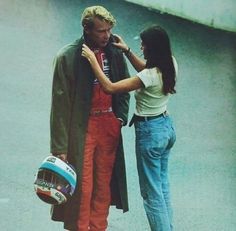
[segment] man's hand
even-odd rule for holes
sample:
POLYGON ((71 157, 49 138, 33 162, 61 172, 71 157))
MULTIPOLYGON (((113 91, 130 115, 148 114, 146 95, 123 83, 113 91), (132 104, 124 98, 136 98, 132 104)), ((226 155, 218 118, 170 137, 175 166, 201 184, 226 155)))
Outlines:
POLYGON ((65 153, 61 154, 52 154, 55 156, 66 162, 67 160, 67 154, 63 154, 65 153))

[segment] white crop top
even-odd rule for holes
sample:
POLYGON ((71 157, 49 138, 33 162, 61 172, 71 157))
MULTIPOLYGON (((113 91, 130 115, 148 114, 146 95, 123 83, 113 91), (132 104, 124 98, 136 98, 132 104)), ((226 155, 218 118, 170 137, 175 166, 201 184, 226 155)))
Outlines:
MULTIPOLYGON (((162 79, 162 73, 155 67, 156 68, 145 69, 138 73, 137 75, 143 83, 144 87, 137 90, 135 92, 136 105, 135 114, 141 116, 153 116, 158 115, 166 111, 167 109, 167 104, 171 94, 164 95, 162 91, 163 84, 162 79)), ((178 68, 177 63, 174 57, 173 58, 174 66, 177 74, 178 68)))

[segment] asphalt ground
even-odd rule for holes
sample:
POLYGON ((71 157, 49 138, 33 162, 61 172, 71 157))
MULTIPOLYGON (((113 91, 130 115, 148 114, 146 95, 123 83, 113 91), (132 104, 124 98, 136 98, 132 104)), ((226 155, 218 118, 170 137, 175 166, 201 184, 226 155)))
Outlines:
MULTIPOLYGON (((40 201, 36 196, 33 189, 34 175, 40 163, 49 153, 49 122, 52 75, 52 60, 56 53, 62 46, 75 40, 81 35, 80 16, 84 8, 91 5, 103 5, 113 13, 117 20, 117 25, 112 32, 122 35, 133 50, 141 54, 140 47, 139 32, 147 26, 157 23, 167 30, 171 39, 173 52, 179 64, 179 73, 177 87, 177 94, 172 97, 169 107, 169 111, 175 122, 177 134, 177 140, 170 159, 170 175, 172 198, 174 213, 174 225, 176 231, 236 231, 236 167, 236 67, 236 34, 215 30, 174 17, 121 1, 110 0, 96 1, 55 0, 47 1, 25 0, 21 1, 9 0, 1 0, 0 5, 0 80, 0 209, 0 230, 9 231, 36 231, 63 230, 62 224, 50 221, 49 206, 40 201)), ((143 208, 139 190, 134 149, 134 128, 125 127, 123 130, 126 159, 130 211, 124 214, 120 211, 113 208, 110 209, 109 224, 108 231, 142 231, 149 230, 143 208)), ((130 110, 130 118, 134 109, 134 100, 132 95, 130 110)), ((131 74, 136 74, 133 68, 129 65, 131 74)))

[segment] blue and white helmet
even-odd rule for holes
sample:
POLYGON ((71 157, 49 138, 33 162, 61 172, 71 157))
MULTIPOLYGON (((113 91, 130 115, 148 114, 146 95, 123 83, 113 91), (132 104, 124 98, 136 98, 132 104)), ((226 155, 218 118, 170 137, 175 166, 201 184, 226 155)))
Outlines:
POLYGON ((58 158, 54 156, 49 156, 44 159, 38 170, 34 184, 34 188, 39 198, 45 202, 50 204, 57 205, 65 203, 73 194, 75 190, 77 177, 75 171, 72 166, 58 158))

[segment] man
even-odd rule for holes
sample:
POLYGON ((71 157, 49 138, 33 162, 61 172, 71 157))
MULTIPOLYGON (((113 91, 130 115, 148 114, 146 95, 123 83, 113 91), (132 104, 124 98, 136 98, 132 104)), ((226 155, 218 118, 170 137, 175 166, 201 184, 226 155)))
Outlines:
POLYGON ((78 179, 76 191, 72 197, 66 204, 52 207, 52 219, 58 221, 63 221, 65 229, 73 231, 105 231, 107 227, 107 219, 110 205, 112 204, 125 212, 128 211, 128 203, 124 157, 121 133, 121 126, 127 123, 129 99, 130 97, 128 93, 113 95, 104 93, 94 75, 89 63, 85 58, 81 56, 82 45, 85 43, 93 50, 106 76, 114 82, 118 81, 123 78, 129 77, 127 66, 121 51, 112 45, 114 38, 111 33, 111 29, 115 24, 115 19, 104 7, 98 6, 93 6, 85 9, 82 15, 82 24, 84 31, 83 36, 72 44, 68 45, 60 50, 55 60, 55 66, 52 91, 51 126, 51 153, 62 159, 67 161, 75 167, 78 179))

